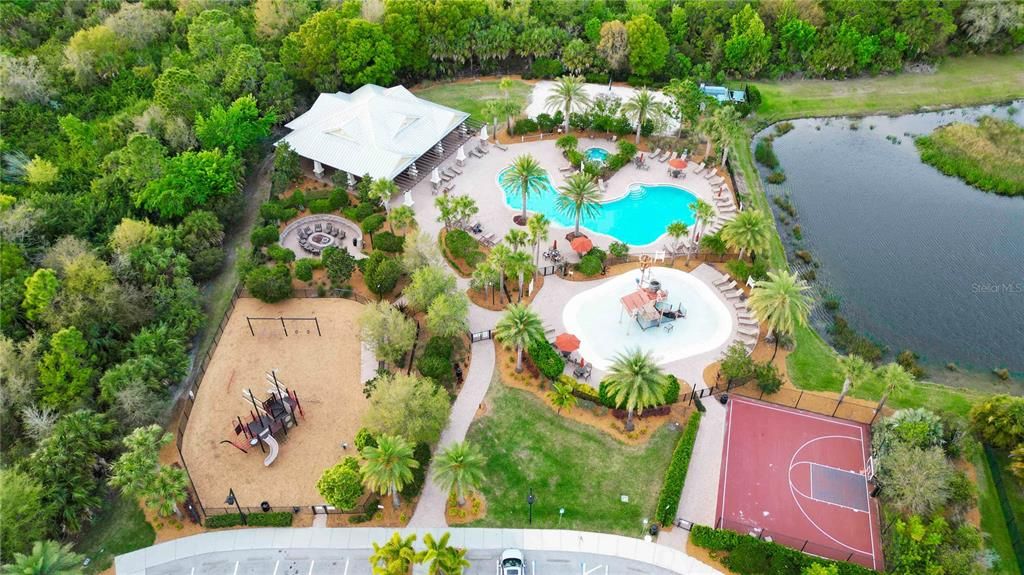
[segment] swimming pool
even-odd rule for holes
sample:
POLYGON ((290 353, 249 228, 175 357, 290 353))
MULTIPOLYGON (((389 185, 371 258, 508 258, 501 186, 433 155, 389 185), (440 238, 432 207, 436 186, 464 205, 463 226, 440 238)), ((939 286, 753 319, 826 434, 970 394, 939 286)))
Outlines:
MULTIPOLYGON (((681 221, 689 226, 693 225, 695 218, 689 206, 697 197, 688 191, 677 186, 664 184, 631 184, 629 193, 618 199, 603 204, 596 217, 583 217, 580 224, 592 231, 608 235, 632 246, 648 245, 663 235, 668 224, 675 221, 681 221)), ((572 215, 562 213, 557 209, 556 199, 559 194, 546 174, 544 190, 539 194, 533 194, 527 200, 527 210, 543 214, 554 223, 562 227, 572 228, 575 223, 572 215)), ((506 190, 504 196, 507 205, 513 209, 520 209, 522 200, 520 194, 506 190)), ((499 173, 498 182, 502 181, 499 173)))
POLYGON ((600 147, 592 147, 584 150, 584 155, 587 161, 592 162, 597 162, 601 164, 605 164, 610 153, 608 150, 600 147))
POLYGON ((620 298, 635 292, 640 274, 639 270, 616 276, 593 288, 575 295, 563 308, 563 322, 567 331, 580 339, 579 354, 599 370, 607 370, 616 355, 637 348, 650 352, 660 365, 714 350, 727 342, 732 330, 732 317, 725 305, 705 283, 688 273, 668 268, 654 267, 650 277, 659 281, 667 294, 666 303, 674 307, 680 304, 686 311, 686 317, 674 320, 669 331, 663 326, 641 330, 635 321, 622 313, 620 298))

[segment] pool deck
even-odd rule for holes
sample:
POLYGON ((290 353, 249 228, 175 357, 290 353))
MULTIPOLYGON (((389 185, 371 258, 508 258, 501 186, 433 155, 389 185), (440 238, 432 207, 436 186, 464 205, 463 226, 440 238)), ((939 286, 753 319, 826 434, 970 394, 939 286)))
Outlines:
MULTIPOLYGON (((502 238, 511 228, 526 229, 515 225, 512 219, 519 211, 505 204, 504 194, 497 182, 497 175, 519 155, 531 154, 548 173, 555 188, 562 185, 570 172, 562 172, 558 169, 569 165, 555 145, 557 134, 552 134, 550 139, 507 145, 507 152, 491 144, 487 148, 491 151, 481 158, 468 157, 461 169, 464 173, 450 182, 455 186, 450 194, 472 196, 476 201, 480 211, 470 222, 480 222, 486 234, 495 234, 495 240, 502 238)), ((604 201, 611 201, 626 195, 631 184, 666 184, 682 187, 715 206, 713 187, 706 178, 692 173, 692 165, 686 169, 686 179, 675 179, 669 176, 667 163, 648 160, 649 170, 639 169, 631 163, 621 169, 607 180, 604 201)), ((436 236, 444 225, 437 221, 438 211, 434 204, 435 198, 429 178, 425 178, 411 189, 418 224, 421 230, 436 236)), ((597 145, 615 152, 616 144, 606 139, 581 138, 578 145, 580 151, 597 145)), ((616 238, 582 228, 597 247, 607 248, 616 238)), ((665 234, 650 244, 629 247, 635 252, 665 250, 665 234)), ((560 240, 573 229, 551 224, 549 241, 560 240)), ((402 194, 396 194, 390 202, 391 206, 401 205, 404 201, 402 194)), ((457 165, 451 157, 441 164, 441 168, 457 165)), ((475 147, 480 141, 474 138, 471 145, 475 147)))

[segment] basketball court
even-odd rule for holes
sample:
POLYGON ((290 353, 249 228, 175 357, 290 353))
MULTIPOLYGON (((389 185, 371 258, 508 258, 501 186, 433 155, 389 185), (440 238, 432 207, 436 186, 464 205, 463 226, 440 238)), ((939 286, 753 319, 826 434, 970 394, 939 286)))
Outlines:
POLYGON ((883 568, 878 505, 870 496, 873 462, 870 456, 870 428, 866 425, 760 402, 731 395, 726 418, 726 428, 717 511, 717 527, 749 534, 818 556, 857 563, 876 570, 883 568))

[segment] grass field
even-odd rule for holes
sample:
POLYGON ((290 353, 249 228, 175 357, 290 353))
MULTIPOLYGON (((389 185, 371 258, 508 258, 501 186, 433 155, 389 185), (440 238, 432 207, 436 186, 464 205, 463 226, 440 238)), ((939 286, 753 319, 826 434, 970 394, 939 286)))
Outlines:
POLYGON ((939 128, 929 135, 916 138, 915 143, 921 155, 921 160, 948 175, 956 177, 977 188, 1009 196, 1024 195, 1024 129, 1011 121, 983 116, 977 124, 954 123, 939 128))
POLYGON ((817 80, 792 80, 755 83, 762 95, 763 103, 758 112, 759 118, 769 123, 785 119, 816 116, 857 115, 905 112, 934 107, 961 106, 998 102, 1024 97, 1024 54, 1019 53, 1003 56, 969 56, 949 59, 941 63, 934 74, 903 74, 839 81, 817 80))
POLYGON ((107 499, 93 522, 93 527, 86 531, 74 547, 74 551, 83 555, 91 561, 85 573, 98 573, 110 567, 115 556, 152 545, 155 540, 155 532, 152 526, 146 521, 144 513, 134 501, 124 499, 117 494, 107 499))
MULTIPOLYGON (((482 110, 488 101, 502 99, 504 95, 498 86, 498 80, 481 80, 439 84, 415 90, 418 97, 462 111, 470 113, 472 119, 482 122, 491 122, 493 118, 484 117, 482 110)), ((527 97, 532 89, 531 85, 520 80, 513 80, 513 85, 509 92, 510 98, 519 103, 525 109, 527 97)))
POLYGON ((533 528, 553 528, 559 526, 559 508, 565 508, 561 528, 617 533, 629 536, 640 536, 643 518, 653 518, 657 497, 679 433, 663 426, 644 446, 626 446, 597 430, 560 417, 529 393, 508 388, 496 381, 492 383, 489 399, 493 411, 473 424, 467 437, 488 455, 483 492, 487 500, 487 516, 473 525, 492 527, 526 527, 528 516, 526 497, 532 487, 536 500, 533 510, 533 528), (630 496, 628 504, 619 501, 622 494, 630 496))
MULTIPOLYGON (((1021 572, 1016 561, 1012 543, 998 495, 985 455, 980 445, 975 444, 970 457, 976 471, 978 494, 978 504, 981 515, 981 529, 988 535, 986 546, 998 553, 1000 559, 998 564, 993 568, 993 572, 1009 575, 1020 575, 1021 572)), ((1018 502, 1020 511, 1018 521, 1024 520, 1024 495, 1018 494, 1018 502)))

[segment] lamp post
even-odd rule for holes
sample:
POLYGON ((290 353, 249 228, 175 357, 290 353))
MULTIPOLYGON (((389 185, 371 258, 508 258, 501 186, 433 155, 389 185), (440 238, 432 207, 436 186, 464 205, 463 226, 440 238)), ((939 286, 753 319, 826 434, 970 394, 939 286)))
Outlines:
POLYGON ((648 519, 646 517, 642 519, 642 524, 643 526, 641 534, 641 538, 642 537, 646 534, 647 531, 648 519))
POLYGON ((536 500, 533 491, 531 487, 528 495, 527 500, 529 511, 529 517, 528 521, 531 526, 532 524, 532 508, 536 500))
POLYGON ((237 500, 235 493, 233 492, 233 488, 229 488, 229 493, 225 501, 226 505, 235 505, 238 510, 242 524, 247 526, 247 519, 246 515, 242 511, 240 505, 237 500))
POLYGON ((558 525, 560 528, 561 521, 563 516, 565 512, 565 508, 564 507, 559 509, 559 520, 558 525))

